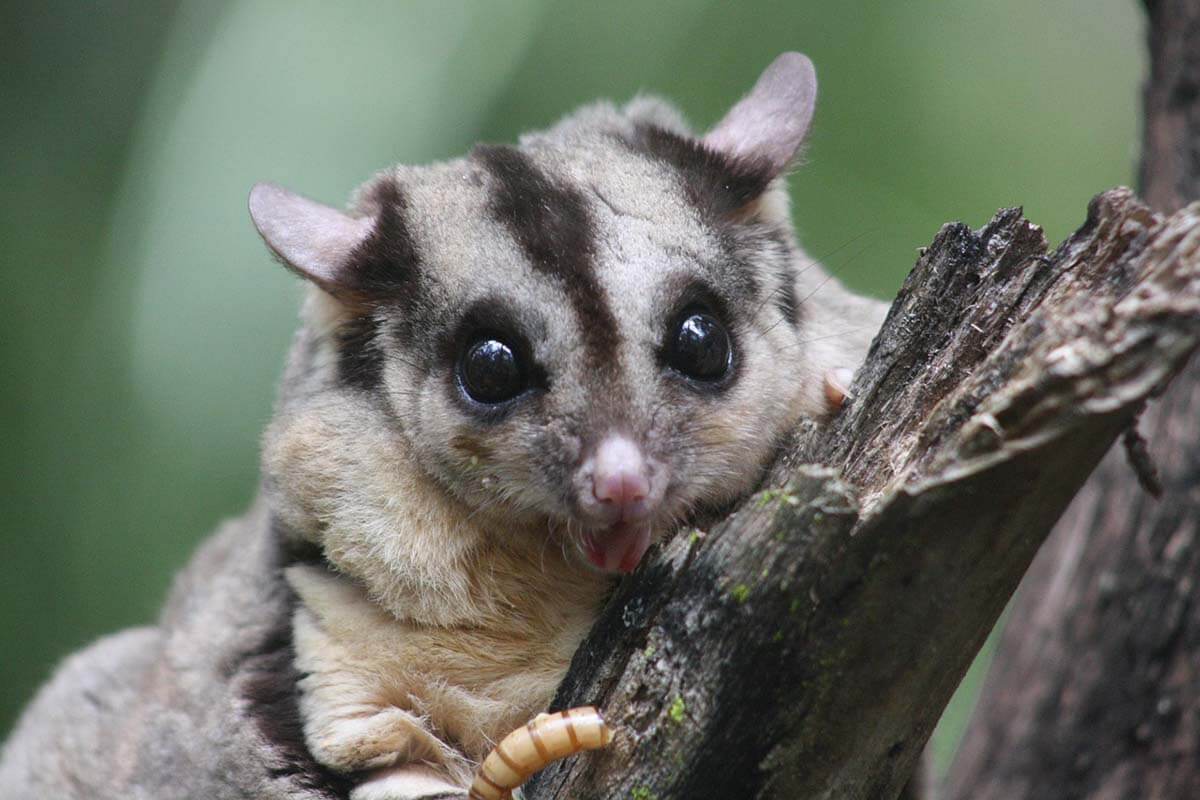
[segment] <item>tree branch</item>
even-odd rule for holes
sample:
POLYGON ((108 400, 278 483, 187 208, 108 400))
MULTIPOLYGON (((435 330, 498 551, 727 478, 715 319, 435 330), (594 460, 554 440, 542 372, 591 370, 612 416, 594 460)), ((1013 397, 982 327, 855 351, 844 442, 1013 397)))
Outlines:
MULTIPOLYGON (((1147 437, 1150 460, 1158 466, 1162 496, 1154 500, 1138 488, 1119 449, 1112 451, 1073 503, 1024 580, 978 705, 951 772, 949 797, 975 800, 1025 798, 1179 798, 1200 796, 1200 620, 1192 600, 1200 571, 1200 363, 1195 359, 1162 399, 1149 405, 1138 426, 1147 437)), ((1200 3, 1195 0, 1158 0, 1146 3, 1149 16, 1150 73, 1144 91, 1145 121, 1141 184, 1145 197, 1156 208, 1171 211, 1200 196, 1200 3)))
POLYGON ((1191 209, 1163 221, 1122 189, 1095 198, 1083 228, 1050 255, 1042 233, 1016 210, 1002 211, 978 233, 960 224, 944 226, 909 276, 851 391, 855 398, 829 426, 801 430, 760 492, 706 531, 682 531, 618 590, 578 654, 555 702, 556 708, 595 702, 620 729, 612 749, 553 766, 527 786, 528 798, 881 798, 898 794, 947 700, 1050 528, 1093 467, 1142 405, 1180 369, 1200 337, 1200 209, 1191 209))

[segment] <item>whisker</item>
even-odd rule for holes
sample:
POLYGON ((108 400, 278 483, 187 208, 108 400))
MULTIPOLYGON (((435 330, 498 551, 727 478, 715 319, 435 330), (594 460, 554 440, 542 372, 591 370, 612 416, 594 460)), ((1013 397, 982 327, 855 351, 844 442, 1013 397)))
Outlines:
POLYGON ((834 333, 802 340, 784 349, 790 349, 810 343, 843 336, 858 332, 866 329, 865 325, 834 333))
MULTIPOLYGON (((797 305, 802 306, 824 287, 827 283, 835 277, 831 271, 819 282, 817 286, 804 297, 798 301, 797 305)), ((870 243, 860 248, 847 259, 837 266, 843 266, 850 263, 856 259, 869 249, 870 243)))

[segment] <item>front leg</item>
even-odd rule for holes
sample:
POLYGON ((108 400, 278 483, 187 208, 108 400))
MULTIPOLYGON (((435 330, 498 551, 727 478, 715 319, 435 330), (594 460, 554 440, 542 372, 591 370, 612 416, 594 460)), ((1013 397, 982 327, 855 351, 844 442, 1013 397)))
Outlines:
POLYGON ((381 666, 326 628, 330 616, 313 612, 308 600, 319 610, 336 601, 346 610, 341 601, 356 602, 352 589, 335 576, 310 568, 291 569, 287 577, 304 602, 294 613, 293 628, 297 667, 304 677, 299 680, 299 704, 307 747, 318 762, 340 773, 368 773, 352 795, 355 800, 399 800, 465 796, 465 784, 469 780, 470 766, 462 754, 436 737, 423 717, 388 701, 397 694, 381 690, 381 666))
POLYGON ((350 800, 467 800, 467 791, 446 781, 444 777, 431 768, 417 764, 409 764, 404 766, 385 769, 372 774, 367 780, 352 791, 350 800))

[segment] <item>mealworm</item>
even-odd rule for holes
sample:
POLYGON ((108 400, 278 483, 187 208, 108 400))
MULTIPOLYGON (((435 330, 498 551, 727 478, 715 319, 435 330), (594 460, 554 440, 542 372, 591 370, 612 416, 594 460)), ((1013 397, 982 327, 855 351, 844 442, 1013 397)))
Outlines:
POLYGON ((469 792, 469 800, 508 800, 513 790, 519 787, 534 773, 543 769, 551 763, 582 751, 603 748, 612 741, 613 732, 594 707, 586 706, 549 714, 541 713, 524 726, 507 735, 491 752, 481 764, 469 792))

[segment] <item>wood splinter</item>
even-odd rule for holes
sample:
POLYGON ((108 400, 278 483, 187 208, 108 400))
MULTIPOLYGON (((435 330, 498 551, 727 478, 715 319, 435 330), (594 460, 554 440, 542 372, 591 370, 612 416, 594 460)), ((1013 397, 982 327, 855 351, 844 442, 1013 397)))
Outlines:
POLYGON ((594 707, 583 706, 551 714, 538 714, 533 720, 509 734, 496 746, 482 763, 469 791, 469 800, 510 800, 513 791, 519 787, 532 775, 554 762, 586 750, 605 748, 613 739, 613 731, 594 707))

